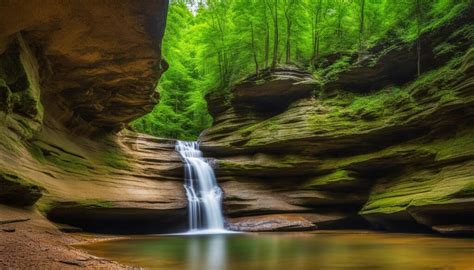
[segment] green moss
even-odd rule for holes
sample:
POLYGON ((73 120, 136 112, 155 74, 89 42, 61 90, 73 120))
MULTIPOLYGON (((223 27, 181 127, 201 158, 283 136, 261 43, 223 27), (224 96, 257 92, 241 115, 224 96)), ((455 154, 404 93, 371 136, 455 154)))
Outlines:
POLYGON ((427 88, 436 83, 439 86, 441 86, 445 83, 443 82, 451 79, 455 76, 456 70, 461 64, 463 61, 463 57, 453 57, 447 64, 440 68, 427 72, 423 74, 418 78, 406 86, 407 91, 412 92, 418 89, 423 89, 427 88))
POLYGON ((459 99, 455 93, 451 91, 445 91, 441 94, 440 101, 442 103, 448 103, 450 102, 459 100, 459 99))
POLYGON ((340 73, 347 70, 351 67, 351 59, 350 55, 345 55, 341 57, 335 62, 328 67, 324 69, 320 69, 315 72, 314 77, 319 78, 324 78, 325 81, 333 80, 337 79, 339 73, 340 73))
POLYGON ((356 180, 357 179, 351 176, 350 177, 350 172, 346 170, 337 170, 333 172, 332 173, 321 176, 320 176, 313 178, 304 185, 305 188, 312 188, 331 184, 343 182, 348 182, 356 180))
POLYGON ((444 161, 455 160, 459 158, 463 158, 465 159, 469 158, 474 157, 474 147, 473 149, 474 141, 474 129, 466 129, 452 137, 444 139, 440 139, 428 144, 420 145, 419 148, 428 151, 436 153, 436 161, 444 161))
POLYGON ((423 169, 415 168, 406 171, 398 177, 389 179, 380 180, 373 189, 367 203, 363 208, 361 214, 376 213, 392 213, 405 210, 409 207, 439 204, 447 204, 451 203, 462 202, 465 197, 472 194, 474 186, 474 177, 472 174, 474 163, 471 159, 462 163, 458 162, 452 164, 444 165, 439 163, 433 168, 428 167, 423 169))
POLYGON ((399 88, 393 87, 376 93, 368 95, 360 96, 356 96, 353 101, 348 108, 353 115, 358 116, 366 120, 372 120, 383 116, 392 115, 401 105, 405 106, 409 104, 413 103, 413 99, 410 94, 406 91, 399 88))
POLYGON ((77 172, 84 173, 89 171, 89 169, 93 169, 88 166, 83 159, 77 157, 69 154, 67 153, 59 153, 53 152, 55 153, 50 153, 49 155, 45 156, 47 161, 50 162, 54 164, 58 167, 66 171, 71 172, 77 172))
POLYGON ((49 198, 45 197, 40 200, 36 205, 37 209, 44 215, 46 215, 55 209, 60 209, 58 208, 67 209, 75 208, 86 209, 114 208, 114 203, 110 201, 102 200, 92 199, 73 201, 58 201, 53 198, 49 198))
POLYGON ((268 126, 268 130, 271 132, 278 132, 279 128, 279 125, 275 122, 269 122, 268 126))
POLYGON ((35 145, 31 145, 27 147, 27 148, 29 152, 33 158, 41 163, 45 163, 46 161, 46 159, 43 152, 40 147, 39 147, 35 145))
MULTIPOLYGON (((281 125, 278 121, 278 117, 273 117, 261 122, 260 122, 256 124, 252 124, 244 127, 238 130, 238 133, 243 137, 248 137, 253 133, 258 130, 259 131, 263 131, 268 132, 269 136, 273 137, 277 135, 279 130, 281 130, 281 125)), ((247 146, 257 145, 259 143, 255 140, 250 140, 246 143, 246 147, 247 146)))
POLYGON ((463 188, 458 192, 456 193, 454 197, 459 198, 470 198, 474 197, 474 175, 472 178, 472 181, 469 183, 463 188))
POLYGON ((70 172, 84 174, 88 173, 92 171, 96 170, 92 163, 88 160, 79 155, 67 151, 56 146, 45 143, 41 141, 35 141, 34 143, 28 146, 28 150, 32 156, 32 157, 42 163, 47 163, 53 166, 55 166, 65 171, 70 172))
POLYGON ((236 160, 237 161, 229 160, 219 160, 218 165, 219 169, 225 171, 225 170, 232 171, 246 171, 263 172, 283 170, 294 169, 298 167, 308 167, 315 166, 316 160, 308 159, 299 155, 292 155, 278 156, 262 154, 258 154, 256 155, 247 157, 246 159, 236 160))
POLYGON ((114 168, 121 169, 126 169, 130 168, 130 166, 127 159, 115 153, 106 153, 103 157, 105 164, 114 168))

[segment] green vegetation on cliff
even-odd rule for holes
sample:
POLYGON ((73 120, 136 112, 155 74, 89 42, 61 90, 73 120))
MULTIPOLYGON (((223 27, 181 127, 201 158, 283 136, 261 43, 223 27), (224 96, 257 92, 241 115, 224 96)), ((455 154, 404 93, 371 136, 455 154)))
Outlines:
MULTIPOLYGON (((425 47, 417 38, 445 24, 462 12, 473 1, 467 0, 436 0, 398 1, 384 0, 380 1, 366 0, 349 1, 340 0, 215 0, 210 1, 172 0, 170 9, 167 30, 162 51, 171 66, 160 82, 161 101, 152 113, 136 121, 132 125, 136 130, 158 136, 183 139, 195 139, 202 130, 210 126, 211 118, 208 113, 204 95, 210 91, 228 92, 232 85, 250 73, 260 74, 281 64, 293 64, 313 72, 324 81, 336 78, 340 72, 348 68, 357 60, 364 60, 374 46, 388 46, 406 42, 415 43, 418 73, 424 70, 422 58, 425 47)), ((387 98, 404 98, 392 93, 386 97, 382 92, 376 104, 372 98, 369 105, 363 97, 353 103, 354 109, 360 108, 359 113, 382 106, 387 98)), ((455 49, 452 44, 447 43, 435 49, 437 55, 443 55, 455 49)))

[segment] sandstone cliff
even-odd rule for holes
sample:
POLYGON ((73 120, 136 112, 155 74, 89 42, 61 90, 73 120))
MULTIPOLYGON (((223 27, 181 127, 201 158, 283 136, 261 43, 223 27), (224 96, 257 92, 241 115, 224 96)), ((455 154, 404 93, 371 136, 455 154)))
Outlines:
POLYGON ((314 75, 286 67, 267 72, 260 78, 251 77, 234 87, 230 98, 212 94, 207 97, 215 124, 202 135, 202 147, 208 156, 216 157, 215 166, 225 194, 224 206, 231 228, 253 231, 276 230, 299 230, 313 228, 376 228, 399 231, 435 231, 448 234, 472 234, 474 230, 474 140, 474 80, 474 51, 469 37, 472 30, 467 18, 472 18, 472 9, 462 16, 423 36, 423 51, 424 74, 416 79, 416 56, 414 43, 403 42, 387 47, 382 44, 373 48, 362 58, 336 56, 336 60, 328 58, 314 75), (339 61, 345 61, 345 69, 335 69, 339 61), (265 106, 252 106, 265 100, 265 106))
POLYGON ((51 220, 70 224, 94 231, 143 231, 178 230, 186 225, 186 202, 182 186, 181 162, 174 150, 174 142, 125 131, 119 133, 130 121, 151 111, 159 97, 155 87, 160 75, 168 66, 159 53, 165 28, 168 1, 8 1, 0 5, 0 185, 0 203, 25 207, 32 205, 51 220))

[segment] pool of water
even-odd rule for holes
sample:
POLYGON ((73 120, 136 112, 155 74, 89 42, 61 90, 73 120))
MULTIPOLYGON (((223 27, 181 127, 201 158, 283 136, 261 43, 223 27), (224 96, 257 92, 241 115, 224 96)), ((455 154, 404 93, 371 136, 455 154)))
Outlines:
POLYGON ((129 239, 101 242, 81 247, 93 254, 114 260, 124 264, 152 269, 221 270, 287 270, 342 269, 385 269, 396 270, 427 269, 474 269, 474 239, 446 238, 422 235, 363 232, 342 232, 297 233, 232 234, 216 235, 181 235, 134 237, 129 239))

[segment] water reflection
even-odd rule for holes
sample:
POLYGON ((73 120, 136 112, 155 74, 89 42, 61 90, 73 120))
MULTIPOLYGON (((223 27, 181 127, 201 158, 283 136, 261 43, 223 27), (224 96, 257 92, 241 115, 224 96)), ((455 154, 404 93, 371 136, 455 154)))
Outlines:
POLYGON ((107 257, 125 264, 144 267, 150 269, 215 270, 302 270, 325 269, 380 269, 387 270, 404 269, 408 270, 429 269, 474 269, 474 239, 454 239, 417 235, 390 234, 372 233, 340 233, 308 234, 254 234, 183 236, 171 236, 124 240, 99 243, 84 247, 97 256, 107 257))
POLYGON ((205 236, 207 237, 194 236, 190 239, 187 245, 186 270, 200 270, 204 269, 213 270, 227 270, 227 256, 226 252, 227 248, 227 237, 224 235, 219 235, 215 236, 205 236))

